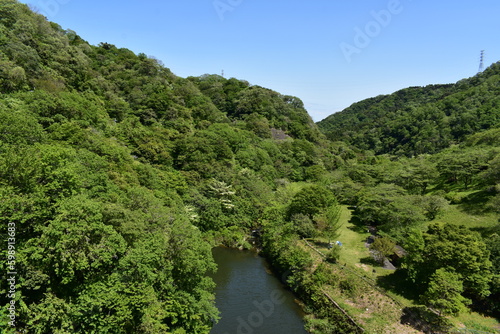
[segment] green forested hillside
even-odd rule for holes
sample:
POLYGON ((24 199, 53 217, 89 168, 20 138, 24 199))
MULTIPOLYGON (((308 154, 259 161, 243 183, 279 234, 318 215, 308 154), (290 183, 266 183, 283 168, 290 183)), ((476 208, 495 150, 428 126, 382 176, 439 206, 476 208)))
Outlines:
MULTIPOLYGON (((369 305, 355 303, 366 291, 357 289, 350 276, 328 277, 329 267, 355 269, 361 263, 338 263, 353 245, 334 246, 321 264, 304 244, 302 238, 327 245, 350 226, 360 238, 370 225, 379 244, 399 245, 407 249, 407 256, 398 265, 402 280, 391 282, 390 286, 411 285, 426 297, 422 300, 400 293, 411 304, 423 304, 455 316, 468 307, 487 315, 498 315, 500 241, 498 227, 500 199, 498 108, 498 65, 476 77, 454 85, 409 89, 393 95, 361 102, 339 116, 344 119, 327 129, 328 119, 316 126, 299 99, 236 79, 213 75, 179 78, 156 59, 107 43, 91 46, 73 31, 65 30, 14 0, 0 0, 0 232, 5 243, 0 249, 0 284, 0 328, 6 333, 208 333, 218 315, 213 296, 214 283, 207 274, 216 269, 210 250, 217 245, 250 249, 252 231, 259 231, 256 245, 305 305, 307 329, 312 333, 351 333, 359 331, 325 296, 324 291, 340 290, 338 296, 363 312, 369 305), (435 287, 449 279, 454 285, 443 303, 435 294, 435 287), (351 221, 342 221, 347 205, 354 209, 351 221), (427 258, 444 259, 448 253, 454 255, 443 261, 422 261, 427 258), (467 226, 457 227, 456 216, 467 226), (460 263, 460 254, 468 254, 460 263)), ((369 332, 380 333, 379 328, 408 328, 401 307, 355 318, 369 332)), ((394 247, 382 253, 388 257, 395 256, 394 247)))
MULTIPOLYGON (((407 88, 391 95, 377 97, 356 103, 349 108, 317 123, 328 139, 347 143, 361 151, 356 159, 347 161, 330 175, 331 188, 342 203, 355 206, 354 218, 362 226, 368 225, 377 229, 379 243, 375 243, 371 249, 384 258, 389 254, 396 254, 393 243, 403 246, 406 253, 398 271, 420 296, 411 298, 450 315, 458 315, 468 306, 475 310, 498 315, 499 307, 498 301, 499 293, 497 264, 500 227, 500 184, 498 159, 500 155, 500 63, 496 63, 482 73, 452 85, 407 88), (441 290, 448 288, 460 292, 447 294, 441 290), (475 274, 467 271, 472 267, 476 268, 475 274), (466 258, 473 260, 466 264, 466 258)), ((397 291, 401 293, 403 284, 397 291)))
MULTIPOLYGON (((37 333, 206 333, 218 316, 213 301, 213 283, 206 274, 215 269, 210 250, 214 244, 249 247, 246 239, 270 205, 273 190, 288 183, 316 179, 318 174, 335 164, 327 143, 297 97, 285 96, 240 80, 211 76, 185 79, 177 77, 155 59, 104 43, 91 46, 72 31, 65 30, 13 0, 0 0, 0 216, 3 241, 12 233, 13 246, 1 248, 2 258, 11 260, 1 262, 1 305, 8 305, 12 301, 16 306, 15 313, 2 306, 0 324, 3 334, 9 331, 9 315, 16 314, 16 330, 37 333), (7 283, 8 271, 17 272, 15 294, 7 283)), ((323 207, 314 213, 321 216, 323 207)))
POLYGON ((451 85, 433 85, 425 87, 415 87, 404 89, 390 95, 380 96, 359 102, 341 112, 334 114, 319 122, 319 126, 329 139, 335 141, 344 141, 360 149, 371 150, 378 154, 386 153, 409 156, 437 152, 453 144, 462 142, 466 136, 482 131, 500 126, 500 63, 496 63, 486 70, 472 78, 463 80, 451 85))

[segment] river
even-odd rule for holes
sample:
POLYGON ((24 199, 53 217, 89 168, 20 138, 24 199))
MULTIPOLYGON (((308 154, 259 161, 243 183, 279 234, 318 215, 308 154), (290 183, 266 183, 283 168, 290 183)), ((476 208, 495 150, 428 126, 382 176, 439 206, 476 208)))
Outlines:
POLYGON ((221 313, 221 318, 212 330, 210 334, 308 334, 304 329, 303 312, 290 292, 284 288, 280 281, 269 272, 267 262, 254 252, 236 250, 219 247, 213 249, 213 254, 218 266, 218 272, 212 276, 216 284, 216 304, 221 313))

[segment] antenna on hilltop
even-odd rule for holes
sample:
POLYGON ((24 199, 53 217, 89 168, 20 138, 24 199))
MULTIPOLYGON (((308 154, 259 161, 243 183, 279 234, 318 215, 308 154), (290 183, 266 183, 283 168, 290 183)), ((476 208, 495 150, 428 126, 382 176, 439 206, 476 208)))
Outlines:
POLYGON ((222 70, 221 76, 224 77, 224 70, 222 70))
POLYGON ((480 61, 479 72, 482 72, 484 69, 484 64, 485 50, 482 50, 481 53, 480 57, 480 61))

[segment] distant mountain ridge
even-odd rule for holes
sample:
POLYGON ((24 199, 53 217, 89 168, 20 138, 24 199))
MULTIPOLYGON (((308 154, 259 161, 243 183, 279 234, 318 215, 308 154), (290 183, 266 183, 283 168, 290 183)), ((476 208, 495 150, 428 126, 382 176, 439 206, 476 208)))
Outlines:
POLYGON ((408 307, 397 307, 357 273, 360 265, 379 283, 400 295, 403 305, 420 310, 420 300, 404 300, 425 292, 433 276, 431 271, 442 265, 459 286, 469 287, 486 311, 498 312, 499 281, 500 271, 500 240, 484 229, 484 242, 461 227, 447 243, 428 243, 432 235, 408 234, 434 218, 453 201, 452 216, 496 233, 500 201, 500 133, 500 128, 477 132, 498 125, 499 65, 458 84, 409 89, 360 102, 321 125, 330 137, 381 153, 411 154, 436 151, 473 133, 461 145, 432 156, 414 158, 378 156, 342 142, 330 142, 308 115, 301 100, 241 80, 214 75, 179 78, 155 58, 107 43, 92 46, 71 30, 65 30, 15 0, 0 0, 0 234, 5 242, 0 254, 7 261, 0 261, 0 333, 209 334, 218 317, 211 274, 216 270, 211 250, 214 245, 244 249, 259 247, 277 275, 295 292, 309 314, 304 318, 309 333, 358 333, 358 329, 324 294, 324 290, 349 307, 347 312, 369 332, 414 332, 407 323, 408 307), (402 276, 381 274, 364 245, 366 229, 356 223, 374 225, 381 234, 394 238, 409 254, 411 269, 423 279, 408 281, 412 293, 403 293, 402 276), (326 239, 361 245, 364 255, 354 246, 352 256, 337 247, 329 251, 325 262, 302 241, 312 237, 319 249, 326 239), (427 261, 430 248, 437 255, 457 254, 448 261, 427 261), (490 266, 485 241, 492 248, 490 266), (467 205, 463 218, 457 205, 467 205), (490 280, 492 295, 484 300, 490 280))
POLYGON ((453 144, 463 141, 466 136, 485 130, 500 127, 500 62, 494 64, 486 70, 471 78, 462 80, 455 84, 441 85, 431 85, 424 87, 412 87, 401 90, 389 95, 383 95, 361 101, 340 112, 336 113, 317 123, 323 133, 332 141, 342 141, 362 149, 371 150, 378 154, 386 153, 409 156, 437 152, 453 144))

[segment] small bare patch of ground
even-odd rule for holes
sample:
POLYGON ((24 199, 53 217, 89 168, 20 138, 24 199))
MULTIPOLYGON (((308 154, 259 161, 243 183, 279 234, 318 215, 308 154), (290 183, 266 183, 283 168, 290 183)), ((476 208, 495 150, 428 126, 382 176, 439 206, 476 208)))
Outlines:
POLYGON ((356 263, 355 266, 362 269, 367 272, 371 271, 370 270, 370 268, 365 264, 356 263))
POLYGON ((392 334, 396 333, 401 334, 421 334, 422 332, 415 329, 410 326, 398 323, 396 323, 385 329, 384 334, 392 334))

